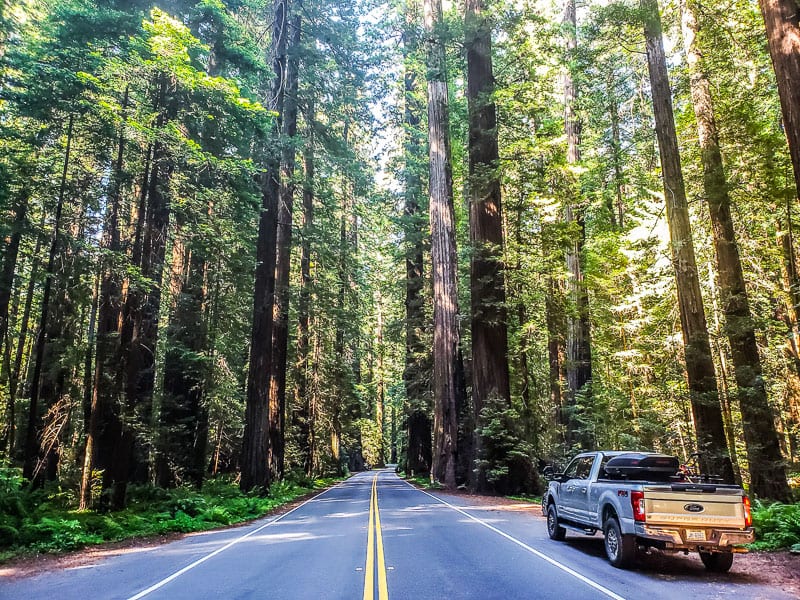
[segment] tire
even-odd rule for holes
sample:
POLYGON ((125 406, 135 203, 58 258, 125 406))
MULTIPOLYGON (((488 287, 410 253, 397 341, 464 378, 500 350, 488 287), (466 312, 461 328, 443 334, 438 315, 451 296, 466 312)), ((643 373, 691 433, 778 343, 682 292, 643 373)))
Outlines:
POLYGON ((699 554, 701 559, 707 570, 711 572, 724 573, 729 571, 732 565, 734 556, 732 552, 718 553, 704 552, 700 551, 699 554))
POLYGON ((555 505, 551 503, 548 508, 547 513, 547 529, 550 539, 557 541, 564 541, 566 534, 566 529, 560 526, 555 505))
POLYGON ((607 556, 611 564, 615 567, 625 569, 629 568, 634 564, 636 556, 636 541, 634 536, 622 534, 620 526, 616 517, 610 517, 605 521, 603 530, 605 537, 604 543, 607 556))

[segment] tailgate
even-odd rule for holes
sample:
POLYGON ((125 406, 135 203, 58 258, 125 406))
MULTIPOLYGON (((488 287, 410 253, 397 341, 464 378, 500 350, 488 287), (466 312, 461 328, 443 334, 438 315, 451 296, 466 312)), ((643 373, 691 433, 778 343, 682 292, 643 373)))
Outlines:
POLYGON ((645 512, 647 524, 660 525, 677 525, 745 529, 744 507, 740 490, 717 490, 712 493, 699 491, 677 490, 662 486, 654 487, 644 487, 645 512))

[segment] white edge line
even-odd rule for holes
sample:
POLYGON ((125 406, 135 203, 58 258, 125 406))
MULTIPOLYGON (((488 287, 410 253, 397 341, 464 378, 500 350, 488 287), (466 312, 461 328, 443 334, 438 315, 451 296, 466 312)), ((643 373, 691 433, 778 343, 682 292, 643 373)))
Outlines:
POLYGON ((581 581, 611 598, 615 600, 624 600, 626 599, 607 588, 537 550, 486 522, 449 503, 442 499, 416 487, 404 480, 403 481, 408 485, 414 489, 430 497, 453 510, 480 524, 538 557, 581 581))
POLYGON ((192 569, 236 544, 246 539, 279 521, 330 491, 349 481, 349 479, 337 484, 315 495, 289 511, 273 519, 265 524, 234 540, 188 565, 178 571, 136 594, 127 600, 138 600, 157 590, 192 569))

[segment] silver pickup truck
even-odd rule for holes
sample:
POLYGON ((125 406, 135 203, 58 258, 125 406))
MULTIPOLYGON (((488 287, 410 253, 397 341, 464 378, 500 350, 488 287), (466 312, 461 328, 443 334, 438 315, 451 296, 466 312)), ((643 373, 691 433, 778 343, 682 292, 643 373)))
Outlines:
POLYGON ((694 482, 680 474, 678 459, 662 454, 639 452, 598 451, 579 454, 569 464, 564 471, 553 475, 542 501, 549 537, 554 540, 563 540, 568 529, 593 536, 598 531, 603 531, 607 556, 612 565, 622 568, 632 567, 639 547, 652 547, 667 551, 697 551, 708 570, 722 572, 730 570, 735 552, 746 552, 741 546, 754 541, 749 500, 739 486, 694 482))

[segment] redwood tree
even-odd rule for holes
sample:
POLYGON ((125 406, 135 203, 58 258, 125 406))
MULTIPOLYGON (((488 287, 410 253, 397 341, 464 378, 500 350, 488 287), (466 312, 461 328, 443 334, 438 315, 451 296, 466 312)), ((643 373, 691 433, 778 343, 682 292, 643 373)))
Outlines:
MULTIPOLYGON (((469 228, 472 251, 470 271, 472 345, 472 397, 475 421, 479 432, 482 424, 482 411, 487 404, 496 400, 501 406, 510 407, 510 392, 505 282, 503 255, 503 223, 502 218, 496 107, 492 97, 494 90, 494 78, 492 64, 491 21, 487 18, 485 0, 467 0, 465 18, 467 73, 467 94, 469 109, 469 228)), ((485 468, 479 467, 475 481, 475 489, 484 490, 487 486, 485 468)), ((476 457, 482 458, 484 443, 479 433, 474 440, 476 457)), ((492 461, 503 457, 485 457, 492 461)))
POLYGON ((671 93, 663 44, 661 22, 657 0, 641 0, 641 4, 654 115, 662 172, 667 218, 669 226, 673 267, 675 272, 679 308, 683 338, 686 370, 701 467, 704 472, 716 474, 729 482, 733 482, 733 471, 727 445, 715 373, 698 276, 687 201, 675 127, 671 93))
POLYGON ((777 83, 783 119, 783 127, 788 141, 797 189, 800 195, 800 84, 800 13, 797 0, 760 0, 759 3, 765 23, 769 49, 777 79, 777 83))
POLYGON ((451 488, 456 487, 456 469, 458 444, 459 374, 461 370, 460 357, 460 339, 456 275, 457 263, 451 158, 449 132, 449 105, 445 48, 441 38, 442 14, 441 0, 424 0, 424 21, 428 44, 427 97, 428 101, 429 165, 429 201, 433 287, 434 337, 433 343, 434 439, 432 478, 451 488))
POLYGON ((699 28, 696 13, 697 9, 693 0, 683 0, 681 4, 683 33, 689 71, 692 102, 697 123, 703 170, 703 187, 710 214, 722 305, 725 316, 725 331, 730 343, 747 451, 752 493, 758 496, 787 502, 791 500, 772 411, 769 405, 755 333, 755 323, 752 317, 731 212, 731 203, 720 148, 710 84, 706 75, 704 60, 697 37, 699 28))

